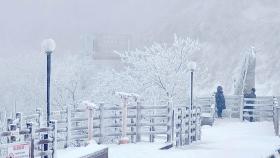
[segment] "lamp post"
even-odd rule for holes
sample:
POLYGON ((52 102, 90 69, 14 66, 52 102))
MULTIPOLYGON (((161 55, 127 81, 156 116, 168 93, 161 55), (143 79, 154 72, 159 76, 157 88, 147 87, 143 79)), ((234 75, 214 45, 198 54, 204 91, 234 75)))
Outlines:
POLYGON ((193 75, 196 68, 196 63, 192 61, 190 63, 189 61, 188 67, 191 73, 190 78, 191 76, 191 80, 190 84, 191 82, 190 89, 191 87, 190 91, 191 89, 190 94, 190 100, 189 115, 189 125, 188 136, 189 140, 188 140, 189 142, 187 143, 191 143, 192 141, 191 135, 192 133, 191 134, 192 126, 192 117, 193 113, 192 115, 193 105, 193 75))
POLYGON ((43 39, 42 45, 41 45, 43 53, 46 53, 47 57, 47 126, 49 126, 50 118, 50 83, 51 67, 51 55, 55 49, 56 45, 54 40, 52 39, 45 39, 44 41, 43 39))
POLYGON ((196 63, 192 61, 190 62, 189 62, 188 66, 191 73, 191 83, 190 87, 191 85, 190 99, 190 108, 192 111, 193 103, 193 75, 196 68, 196 63))

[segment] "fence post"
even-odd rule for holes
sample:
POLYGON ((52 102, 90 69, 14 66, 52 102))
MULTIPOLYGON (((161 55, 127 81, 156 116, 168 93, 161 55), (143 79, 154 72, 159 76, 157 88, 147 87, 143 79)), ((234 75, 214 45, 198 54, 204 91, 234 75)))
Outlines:
POLYGON ((13 122, 13 119, 11 118, 7 118, 6 125, 6 130, 9 131, 10 131, 10 124, 14 123, 13 122))
POLYGON ((136 142, 140 142, 141 140, 141 102, 137 102, 136 113, 136 142))
POLYGON ((66 138, 66 142, 64 147, 66 148, 70 146, 71 134, 71 127, 72 129, 71 124, 72 126, 71 121, 71 110, 70 106, 67 106, 66 112, 67 114, 67 129, 66 138))
POLYGON ((92 141, 93 137, 93 107, 89 105, 87 106, 88 114, 88 143, 90 143, 92 141))
POLYGON ((52 150, 53 150, 52 154, 52 158, 56 158, 57 153, 56 155, 57 145, 57 121, 55 120, 50 120, 50 124, 53 129, 52 130, 52 134, 53 132, 52 137, 52 150))
POLYGON ((135 133, 134 125, 134 121, 132 117, 130 120, 131 125, 130 130, 131 128, 131 142, 134 143, 135 142, 135 138, 134 131, 135 133))
POLYGON ((128 96, 124 95, 122 97, 123 101, 122 114, 122 134, 121 138, 119 142, 119 144, 126 144, 130 141, 129 140, 127 137, 127 120, 128 108, 127 110, 128 102, 128 98, 129 100, 128 96))
MULTIPOLYGON (((17 130, 17 125, 15 124, 10 124, 10 131, 12 131, 16 132, 18 129, 17 130)), ((11 135, 10 138, 10 142, 8 143, 13 143, 17 141, 17 137, 15 135, 11 135)))
POLYGON ((172 104, 171 105, 170 101, 168 101, 168 106, 167 111, 168 115, 167 126, 167 142, 170 143, 173 139, 172 140, 173 129, 172 131, 173 125, 172 126, 173 117, 172 119, 173 115, 173 111, 172 104))
POLYGON ((197 135, 197 139, 195 140, 201 140, 201 109, 202 108, 198 107, 197 120, 197 124, 195 124, 199 127, 196 128, 197 132, 196 130, 197 134, 196 137, 197 135))
POLYGON ((216 103, 215 96, 213 95, 211 96, 209 102, 210 100, 211 112, 211 117, 213 117, 212 119, 212 123, 211 127, 213 125, 215 117, 216 117, 216 103))
POLYGON ((16 120, 15 118, 16 123, 15 121, 17 128, 19 128, 20 131, 22 128, 22 113, 21 112, 17 112, 16 115, 16 120))
POLYGON ((273 113, 274 111, 273 118, 274 123, 275 135, 278 136, 279 136, 279 108, 278 101, 276 97, 274 97, 273 100, 273 106, 274 104, 273 109, 273 113))
POLYGON ((42 111, 39 107, 38 109, 37 107, 36 112, 38 115, 38 120, 39 128, 42 128, 43 124, 42 126, 43 121, 43 117, 42 114, 43 116, 42 111))
POLYGON ((245 97, 241 96, 241 100, 240 109, 240 121, 243 121, 243 114, 244 104, 245 100, 244 102, 244 98, 245 97))
MULTIPOLYGON (((6 129, 7 131, 11 131, 11 126, 13 123, 13 119, 9 118, 7 118, 6 125, 6 129)), ((10 143, 11 139, 11 137, 7 137, 7 142, 10 143)))
POLYGON ((192 119, 193 122, 192 122, 194 126, 195 127, 191 129, 193 130, 192 133, 192 141, 196 141, 197 139, 196 140, 197 134, 197 107, 196 106, 192 108, 194 109, 192 110, 196 111, 194 112, 194 116, 192 117, 193 121, 192 119))
POLYGON ((103 116, 104 118, 103 114, 104 116, 104 103, 100 103, 99 105, 100 111, 99 120, 100 118, 100 126, 99 124, 100 128, 100 131, 99 144, 103 143, 103 135, 104 125, 104 121, 103 116))
POLYGON ((150 121, 151 124, 150 129, 150 133, 149 140, 150 142, 154 142, 154 137, 155 137, 153 133, 154 131, 154 125, 153 127, 154 122, 154 118, 151 118, 150 121))
POLYGON ((192 133, 192 109, 190 107, 186 107, 188 110, 188 115, 189 113, 188 118, 188 144, 191 144, 192 140, 192 135, 191 137, 192 133))
POLYGON ((1 120, 1 124, 0 125, 1 125, 0 130, 4 131, 5 129, 5 127, 7 119, 7 113, 5 108, 3 112, 2 110, 2 116, 0 122, 1 120))
POLYGON ((35 151, 34 142, 34 133, 33 126, 32 122, 28 122, 30 123, 26 123, 27 129, 29 129, 30 135, 30 141, 31 149, 30 154, 31 158, 34 158, 34 149, 35 151))
POLYGON ((279 136, 279 115, 280 109, 279 104, 276 108, 277 117, 276 120, 277 131, 275 132, 277 132, 277 136, 279 136))

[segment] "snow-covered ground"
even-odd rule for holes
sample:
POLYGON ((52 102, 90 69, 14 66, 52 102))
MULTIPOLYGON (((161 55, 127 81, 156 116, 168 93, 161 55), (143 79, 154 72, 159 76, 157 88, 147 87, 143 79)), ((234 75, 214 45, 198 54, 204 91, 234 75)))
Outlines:
POLYGON ((220 120, 216 120, 216 121, 213 127, 207 126, 203 126, 202 131, 202 139, 201 141, 191 145, 184 148, 180 148, 167 150, 158 150, 163 145, 160 143, 142 143, 123 145, 109 145, 109 157, 112 158, 171 158, 182 158, 186 157, 191 158, 255 158, 261 158, 266 157, 273 152, 278 146, 280 149, 280 139, 274 135, 273 126, 273 122, 241 122, 238 120, 233 120, 224 119, 220 120))
POLYGON ((98 145, 95 143, 93 143, 85 147, 73 148, 69 148, 65 150, 58 150, 57 155, 58 158, 78 158, 91 154, 95 152, 103 149, 107 147, 103 145, 98 145))
MULTIPOLYGON (((202 140, 184 148, 174 148, 167 150, 160 150, 158 149, 164 145, 161 143, 142 143, 122 145, 109 145, 109 158, 173 158, 182 158, 186 157, 191 158, 264 158, 273 153, 278 148, 280 148, 280 138, 274 135, 273 126, 273 122, 240 122, 239 120, 217 119, 213 127, 207 126, 203 126, 202 131, 202 140)), ((58 158, 78 158, 93 152, 104 148, 106 146, 100 145, 92 144, 88 146, 80 148, 72 148, 65 150, 58 150, 58 158)))

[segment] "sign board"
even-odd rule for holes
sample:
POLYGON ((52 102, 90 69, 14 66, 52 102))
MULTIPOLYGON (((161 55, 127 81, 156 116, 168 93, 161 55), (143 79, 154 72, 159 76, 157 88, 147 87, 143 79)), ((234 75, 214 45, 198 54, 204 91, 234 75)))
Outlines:
POLYGON ((30 158, 30 144, 28 143, 19 143, 15 144, 10 144, 8 147, 8 149, 7 158, 30 158))
POLYGON ((93 53, 94 60, 95 59, 105 59, 109 60, 114 59, 119 59, 119 55, 118 55, 113 51, 125 51, 129 50, 131 43, 130 45, 131 40, 130 35, 122 34, 96 34, 92 36, 85 37, 85 48, 89 53, 93 53))

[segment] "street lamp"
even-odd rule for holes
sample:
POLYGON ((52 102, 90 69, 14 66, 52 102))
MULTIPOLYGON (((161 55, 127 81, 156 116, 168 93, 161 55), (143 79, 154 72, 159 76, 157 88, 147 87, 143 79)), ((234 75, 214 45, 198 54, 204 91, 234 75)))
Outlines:
POLYGON ((46 39, 42 42, 41 46, 43 53, 46 53, 47 57, 47 126, 49 126, 50 118, 50 83, 51 67, 51 55, 55 49, 56 45, 54 40, 52 39, 46 39))
POLYGON ((192 127, 192 118, 193 112, 192 114, 193 109, 192 111, 193 107, 193 74, 196 68, 196 63, 192 61, 191 60, 188 64, 188 67, 191 73, 191 86, 190 84, 191 88, 190 99, 189 116, 190 117, 189 119, 189 123, 188 138, 188 143, 191 143, 192 141, 191 133, 192 127))

